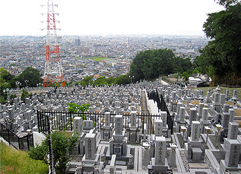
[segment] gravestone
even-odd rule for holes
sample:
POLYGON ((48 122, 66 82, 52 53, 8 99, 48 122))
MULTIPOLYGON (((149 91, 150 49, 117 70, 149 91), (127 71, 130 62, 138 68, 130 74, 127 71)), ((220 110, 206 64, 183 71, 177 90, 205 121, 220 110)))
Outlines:
POLYGON ((222 116, 222 124, 221 124, 223 129, 224 129, 225 132, 227 132, 229 124, 230 116, 231 115, 227 112, 228 113, 223 113, 222 116))
POLYGON ((158 137, 157 135, 155 143, 155 165, 165 165, 166 152, 167 150, 165 137, 158 137))
POLYGON ((85 159, 88 160, 94 160, 96 157, 96 134, 92 133, 87 133, 85 137, 85 159))
POLYGON ((77 134, 79 133, 80 135, 83 129, 83 121, 81 117, 76 117, 73 119, 74 133, 77 134))
POLYGON ((200 122, 198 121, 194 121, 192 122, 191 133, 191 140, 194 141, 199 141, 200 137, 200 122))
POLYGON ((198 115, 198 119, 199 121, 201 117, 202 119, 202 114, 204 106, 204 103, 199 103, 199 108, 198 115))
POLYGON ((208 108, 203 108, 202 117, 202 119, 204 124, 208 124, 208 108))
POLYGON ((111 121, 111 117, 110 112, 105 112, 105 123, 103 129, 101 129, 101 135, 103 136, 101 136, 103 140, 109 140, 112 135, 111 121))
POLYGON ((191 100, 191 97, 187 97, 186 106, 189 107, 190 107, 189 104, 191 100))
POLYGON ((171 153, 169 159, 170 157, 169 162, 169 166, 172 167, 176 167, 177 166, 176 163, 176 150, 177 146, 174 144, 170 144, 171 149, 171 153))
POLYGON ((229 90, 226 90, 226 93, 225 98, 227 102, 230 98, 229 94, 229 90))
POLYGON ((130 121, 131 123, 131 127, 136 127, 136 111, 131 111, 130 121))
POLYGON ((197 163, 205 161, 204 160, 205 152, 205 148, 203 147, 202 142, 200 136, 200 122, 198 121, 194 121, 192 122, 191 131, 191 137, 188 137, 188 143, 185 143, 185 147, 186 151, 187 159, 189 162, 193 162, 197 163))
POLYGON ((235 111, 234 109, 229 109, 229 111, 230 117, 229 122, 233 122, 234 121, 235 111))
POLYGON ((228 140, 228 145, 225 147, 227 147, 226 152, 225 158, 225 162, 228 167, 237 167, 239 162, 239 157, 241 144, 236 140, 228 140))
POLYGON ((237 137, 239 130, 238 132, 239 126, 239 124, 235 122, 229 122, 228 133, 228 134, 227 138, 230 139, 237 139, 237 137))
POLYGON ((185 112, 185 107, 180 107, 179 116, 180 114, 179 119, 180 120, 177 120, 176 124, 177 122, 177 126, 176 130, 180 132, 181 130, 181 126, 185 126, 186 124, 185 118, 185 114, 186 110, 185 112))
POLYGON ((167 111, 161 111, 161 116, 163 123, 163 127, 164 129, 167 125, 167 111))
POLYGON ((162 136, 162 135, 163 121, 160 119, 156 119, 155 126, 155 136, 162 136))
POLYGON ((223 106, 225 103, 225 94, 220 94, 220 102, 223 106))
POLYGON ((121 115, 116 115, 115 118, 115 135, 122 135, 123 123, 123 116, 121 115))
POLYGON ((14 113, 12 108, 9 108, 8 110, 9 116, 10 121, 11 120, 14 119, 14 113))
POLYGON ((155 158, 151 158, 151 164, 152 165, 148 166, 148 171, 152 170, 153 171, 154 169, 154 173, 158 173, 167 174, 168 164, 166 157, 167 150, 166 141, 165 137, 161 137, 157 136, 155 139, 155 158))
POLYGON ((150 145, 146 142, 144 142, 142 146, 142 169, 146 170, 150 162, 150 145))
POLYGON ((92 173, 94 172, 94 169, 97 164, 97 163, 99 160, 99 154, 96 154, 97 149, 96 134, 91 131, 90 132, 86 134, 85 139, 85 154, 82 159, 81 165, 83 166, 84 170, 84 171, 92 173))
POLYGON ((203 133, 207 133, 205 131, 205 127, 208 126, 209 126, 208 115, 208 108, 203 108, 202 115, 202 119, 200 119, 201 125, 201 132, 203 133))
POLYGON ((236 172, 240 172, 241 168, 241 164, 240 166, 239 161, 240 155, 241 145, 238 141, 238 140, 233 139, 229 139, 225 138, 224 140, 224 144, 222 144, 223 150, 225 154, 225 159, 220 161, 220 167, 216 169, 216 173, 224 173, 228 171, 236 172))
POLYGON ((190 108, 190 113, 189 120, 189 124, 193 123, 192 122, 197 120, 197 112, 196 108, 190 108))
POLYGON ((89 130, 93 128, 93 120, 84 120, 83 123, 83 130, 89 130))

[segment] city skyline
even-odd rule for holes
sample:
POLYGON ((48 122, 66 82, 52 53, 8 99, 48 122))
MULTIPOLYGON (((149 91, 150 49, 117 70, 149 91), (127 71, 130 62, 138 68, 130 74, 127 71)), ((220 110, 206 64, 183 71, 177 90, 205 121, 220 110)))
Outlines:
MULTIPOLYGON (((61 29, 58 33, 58 35, 114 35, 137 34, 149 34, 172 35, 204 35, 203 29, 202 27, 207 18, 207 14, 220 11, 225 9, 211 0, 184 0, 162 1, 158 0, 144 1, 131 0, 131 1, 124 0, 120 1, 106 0, 101 1, 97 0, 81 1, 71 0, 69 1, 54 1, 59 7, 55 8, 55 12, 60 14, 55 19, 61 23, 56 23, 57 28, 61 29)), ((46 13, 46 6, 41 7, 40 5, 46 4, 47 0, 43 1, 37 0, 39 1, 24 0, 22 1, 12 0, 1 2, 0 13, 2 17, 0 20, 1 24, 0 31, 0 36, 9 35, 35 35, 39 36, 46 35, 46 30, 41 31, 40 29, 46 28, 46 22, 41 23, 40 21, 46 21, 46 15, 41 15, 41 13, 46 13)))

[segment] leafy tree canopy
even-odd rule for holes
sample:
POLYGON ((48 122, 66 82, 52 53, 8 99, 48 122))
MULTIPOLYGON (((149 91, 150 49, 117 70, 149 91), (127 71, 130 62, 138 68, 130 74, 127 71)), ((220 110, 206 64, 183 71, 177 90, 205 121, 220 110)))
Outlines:
POLYGON ((55 172, 58 174, 66 173, 65 172, 67 165, 67 164, 70 160, 70 155, 74 147, 77 143, 78 139, 78 135, 74 134, 72 137, 68 137, 67 135, 62 132, 61 132, 56 131, 52 132, 50 136, 48 134, 46 138, 42 143, 42 144, 34 148, 31 148, 29 152, 28 152, 30 157, 37 160, 42 160, 45 162, 47 162, 47 155, 49 146, 48 142, 50 137, 51 135, 53 153, 54 155, 54 164, 55 172))
POLYGON ((9 88, 14 88, 15 86, 15 77, 8 72, 7 71, 6 69, 2 68, 0 68, 0 86, 1 90, 8 88, 11 89, 9 88))
POLYGON ((93 84, 93 81, 91 76, 87 76, 79 83, 83 86, 85 86, 93 84))
POLYGON ((227 9, 219 12, 215 13, 208 14, 208 19, 203 25, 205 33, 209 37, 214 40, 209 42, 209 44, 205 46, 203 50, 199 51, 203 54, 197 59, 196 63, 201 65, 203 71, 209 72, 213 72, 217 77, 222 77, 229 73, 233 73, 240 74, 241 72, 241 58, 240 60, 241 54, 241 4, 237 3, 236 5, 227 7, 227 9))
POLYGON ((121 85, 125 85, 130 83, 130 79, 128 75, 121 75, 119 76, 115 79, 114 84, 121 85))
MULTIPOLYGON (((237 0, 217 0, 218 5, 219 4, 223 6, 228 7, 232 5, 236 4, 241 1, 237 0)), ((215 1, 216 1, 216 0, 215 0, 215 1)))
POLYGON ((186 71, 193 68, 189 58, 185 59, 179 57, 175 57, 174 53, 169 49, 160 49, 158 50, 147 50, 143 52, 143 51, 136 55, 130 67, 130 71, 129 74, 134 77, 134 81, 137 81, 141 79, 151 80, 156 78, 160 76, 160 75, 164 75, 178 72, 183 73, 183 71, 186 71))
POLYGON ((41 79, 41 75, 39 70, 36 69, 31 67, 27 67, 18 77, 18 80, 21 82, 22 86, 26 86, 26 84, 25 80, 28 80, 27 85, 30 87, 36 87, 37 85, 38 84, 43 82, 43 79, 41 79))

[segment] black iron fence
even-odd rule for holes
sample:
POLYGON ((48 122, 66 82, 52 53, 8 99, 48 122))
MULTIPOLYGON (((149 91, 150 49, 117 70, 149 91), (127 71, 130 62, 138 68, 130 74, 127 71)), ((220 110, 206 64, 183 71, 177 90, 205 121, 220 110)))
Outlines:
POLYGON ((171 132, 172 135, 173 133, 173 128, 174 120, 174 116, 171 116, 168 109, 165 101, 162 95, 159 95, 158 91, 156 90, 157 91, 153 91, 149 93, 148 94, 149 99, 153 99, 156 103, 157 102, 158 109, 160 109, 162 111, 166 111, 167 113, 167 120, 168 128, 171 132))
POLYGON ((9 144, 10 145, 19 150, 24 150, 24 151, 29 150, 31 149, 29 148, 34 146, 33 135, 32 133, 25 133, 27 134, 21 137, 20 137, 7 128, 4 124, 0 123, 0 136, 4 138, 9 144))
MULTIPOLYGON (((97 113, 75 113, 56 111, 47 111, 41 110, 43 111, 37 111, 38 124, 39 132, 41 132, 47 135, 50 128, 50 120, 51 122, 51 126, 52 130, 60 130, 73 131, 73 118, 76 117, 81 117, 85 120, 92 120, 96 129, 102 129, 104 125, 104 122, 105 114, 96 112, 97 113)), ((144 115, 137 112, 136 118, 137 122, 137 127, 141 129, 142 128, 143 129, 147 119, 145 118, 155 117, 157 118, 162 116, 158 115, 144 115)), ((129 127, 130 120, 131 114, 130 116, 130 112, 125 111, 123 115, 124 122, 123 126, 125 129, 129 127)), ((111 122, 114 123, 114 118, 116 114, 110 114, 111 118, 111 122)))

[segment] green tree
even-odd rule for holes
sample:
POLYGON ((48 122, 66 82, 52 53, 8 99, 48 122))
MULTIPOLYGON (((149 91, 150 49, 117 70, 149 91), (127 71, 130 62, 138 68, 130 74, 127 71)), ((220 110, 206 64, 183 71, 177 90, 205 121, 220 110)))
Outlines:
POLYGON ((24 89, 22 89, 21 98, 22 100, 28 97, 29 95, 30 97, 30 93, 28 93, 28 91, 24 89))
POLYGON ((160 49, 158 50, 147 50, 143 52, 143 51, 136 55, 130 67, 130 72, 128 73, 132 76, 134 76, 136 81, 140 80, 141 79, 151 80, 155 79, 161 75, 164 75, 173 73, 178 72, 183 73, 183 71, 187 71, 193 68, 190 60, 189 58, 185 58, 185 59, 179 57, 175 57, 174 53, 169 49, 160 49))
POLYGON ((90 76, 86 76, 80 83, 81 85, 85 87, 85 86, 90 85, 94 84, 93 83, 92 77, 90 76))
MULTIPOLYGON (((217 3, 226 7, 226 8, 230 6, 238 3, 240 1, 236 0, 217 0, 217 2, 217 3)), ((215 1, 216 1, 216 0, 215 0, 215 1)))
POLYGON ((57 174, 61 174, 65 173, 66 167, 67 169, 67 164, 70 160, 70 154, 71 154, 74 147, 77 144, 78 140, 78 135, 74 134, 72 137, 68 137, 67 135, 62 132, 56 131, 55 131, 50 134, 52 135, 47 135, 46 139, 43 141, 41 145, 36 147, 37 148, 31 148, 29 152, 28 152, 30 157, 34 159, 41 160, 45 160, 43 161, 47 162, 47 153, 49 148, 49 144, 48 144, 50 136, 51 136, 52 147, 54 159, 54 165, 55 171, 57 174))
POLYGON ((27 85, 30 87, 36 87, 37 85, 38 84, 43 82, 43 78, 42 80, 41 77, 40 71, 31 67, 27 67, 17 78, 21 83, 22 85, 20 86, 26 86, 26 84, 25 80, 29 80, 28 81, 27 85))
POLYGON ((179 80, 182 76, 183 75, 179 72, 175 75, 174 76, 177 80, 178 82, 178 78, 179 80))
POLYGON ((128 75, 121 75, 119 76, 115 79, 115 80, 114 84, 121 85, 125 85, 130 83, 130 79, 128 75))
POLYGON ((75 103, 67 103, 68 109, 69 112, 72 113, 81 113, 79 112, 83 113, 89 109, 90 104, 85 104, 79 105, 75 103))
POLYGON ((4 103, 4 102, 7 97, 6 93, 3 92, 3 90, 5 90, 7 88, 14 88, 16 87, 15 82, 15 77, 8 72, 7 71, 6 69, 2 68, 0 68, 0 95, 1 99, 0 101, 4 103))
POLYGON ((98 78, 93 82, 94 86, 105 86, 103 85, 107 84, 107 80, 106 77, 102 76, 98 78))
POLYGON ((47 157, 48 147, 49 149, 48 145, 49 146, 47 141, 43 141, 41 145, 37 144, 36 147, 33 148, 32 146, 30 149, 30 151, 28 151, 29 156, 33 159, 37 160, 41 160, 45 162, 46 163, 48 163, 47 157))
MULTIPOLYGON (((73 114, 76 113, 85 113, 89 108, 90 104, 86 103, 88 104, 77 105, 79 104, 73 103, 67 103, 68 109, 69 112, 73 114)), ((81 114, 83 115, 81 116, 83 120, 86 120, 86 116, 85 114, 81 114)), ((64 129, 65 131, 66 127, 69 123, 69 122, 65 125, 64 124, 64 129)))
POLYGON ((187 72, 183 72, 182 74, 182 78, 183 77, 185 81, 188 81, 189 75, 187 72))
POLYGON ((215 13, 208 14, 207 20, 203 25, 205 33, 209 37, 213 40, 201 50, 199 51, 203 54, 199 58, 198 62, 202 64, 202 69, 209 73, 209 68, 210 64, 214 75, 220 78, 224 77, 231 73, 235 73, 235 74, 240 76, 241 70, 241 58, 240 60, 241 52, 241 4, 237 3, 236 5, 231 6, 227 6, 227 9, 219 12, 215 13))

